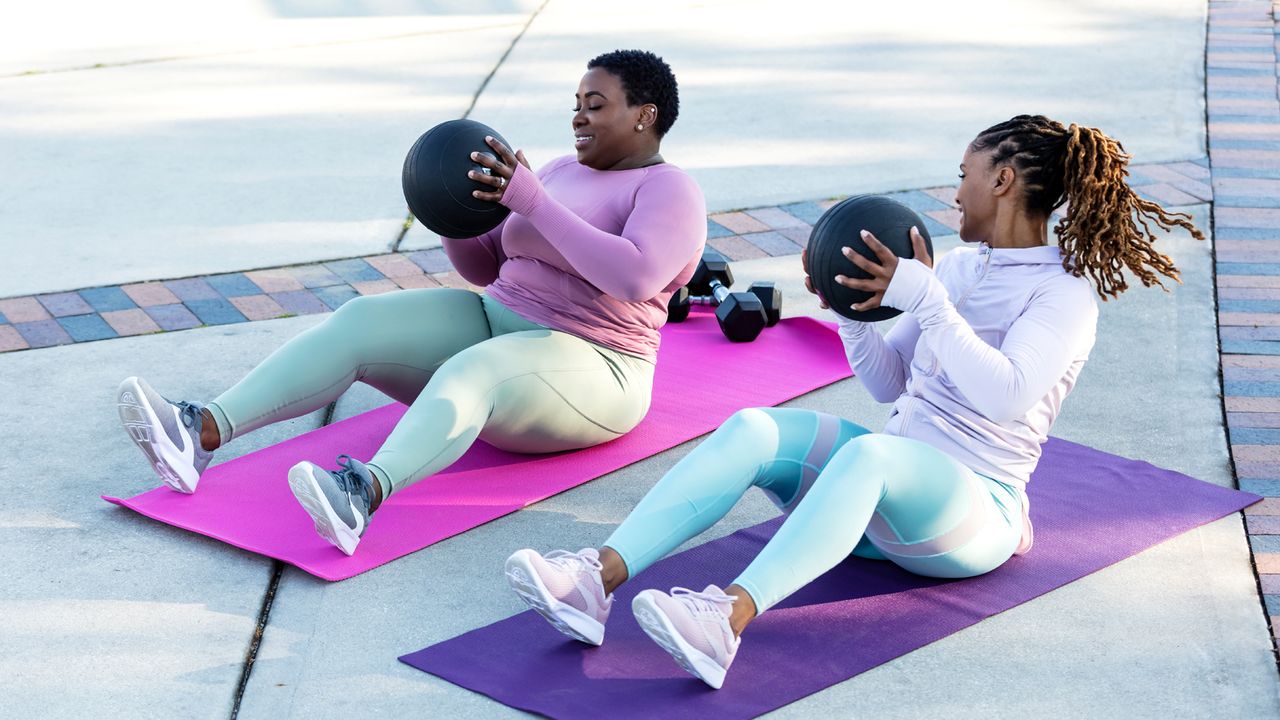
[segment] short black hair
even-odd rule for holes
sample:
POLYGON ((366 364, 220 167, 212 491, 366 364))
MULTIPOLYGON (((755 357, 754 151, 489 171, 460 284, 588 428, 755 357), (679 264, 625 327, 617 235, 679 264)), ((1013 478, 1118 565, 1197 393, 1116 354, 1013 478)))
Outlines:
POLYGON ((678 88, 676 79, 669 65, 660 57, 648 51, 638 50, 617 50, 595 57, 587 63, 587 69, 602 68, 618 78, 625 92, 629 105, 654 104, 659 110, 655 130, 660 137, 665 135, 677 118, 679 110, 678 88))

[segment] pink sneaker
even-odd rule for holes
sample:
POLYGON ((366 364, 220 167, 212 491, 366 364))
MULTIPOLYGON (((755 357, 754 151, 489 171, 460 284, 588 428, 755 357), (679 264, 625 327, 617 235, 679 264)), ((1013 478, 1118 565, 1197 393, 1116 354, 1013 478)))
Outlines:
POLYGON ((686 670, 717 690, 722 686, 725 675, 735 656, 739 643, 729 624, 734 598, 715 585, 709 585, 701 593, 682 588, 673 588, 670 595, 653 589, 643 591, 634 598, 632 605, 634 614, 642 629, 686 670))
POLYGON ((601 574, 602 568, 597 550, 588 548, 575 553, 559 550, 553 551, 544 556, 531 549, 522 549, 510 556, 505 564, 505 572, 512 589, 531 607, 565 635, 582 642, 598 646, 603 643, 604 627, 613 602, 613 595, 605 595, 601 574))

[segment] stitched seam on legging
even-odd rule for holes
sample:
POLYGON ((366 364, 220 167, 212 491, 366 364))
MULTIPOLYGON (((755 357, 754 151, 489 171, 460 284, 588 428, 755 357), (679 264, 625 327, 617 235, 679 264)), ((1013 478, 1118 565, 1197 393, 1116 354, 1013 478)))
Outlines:
MULTIPOLYGON (((533 373, 537 378, 563 400, 567 406, 588 422, 606 431, 620 436, 626 433, 626 431, 620 431, 610 428, 588 416, 583 411, 578 408, 566 397, 539 373, 533 373)), ((598 372, 595 370, 567 370, 555 372, 598 372)))

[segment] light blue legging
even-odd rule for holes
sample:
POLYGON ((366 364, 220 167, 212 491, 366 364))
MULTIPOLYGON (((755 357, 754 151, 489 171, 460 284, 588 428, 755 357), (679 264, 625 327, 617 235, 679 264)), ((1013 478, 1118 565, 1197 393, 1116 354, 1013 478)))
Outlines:
POLYGON ((605 544, 619 553, 632 577, 720 519, 752 487, 762 488, 790 517, 735 582, 749 593, 761 613, 843 561, 849 554, 889 560, 914 573, 931 577, 960 578, 984 574, 1005 562, 1019 545, 1022 531, 1021 499, 1015 488, 977 474, 931 446, 911 439, 877 433, 832 415, 797 409, 765 408, 739 411, 675 466, 648 493, 605 544))

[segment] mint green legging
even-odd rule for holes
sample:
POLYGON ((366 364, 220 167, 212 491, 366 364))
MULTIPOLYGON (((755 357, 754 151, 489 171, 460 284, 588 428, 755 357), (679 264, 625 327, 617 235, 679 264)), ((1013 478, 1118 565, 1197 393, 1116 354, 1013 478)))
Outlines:
POLYGON ((310 412, 331 403, 355 381, 362 381, 410 407, 368 465, 380 484, 384 497, 455 462, 478 437, 501 449, 525 453, 547 453, 587 447, 615 439, 639 424, 650 404, 654 364, 648 360, 594 344, 576 336, 531 323, 489 297, 462 289, 437 288, 406 290, 352 299, 322 322, 288 341, 208 406, 217 423, 223 443, 268 424, 310 412))
POLYGON ((632 577, 724 516, 751 487, 760 487, 789 516, 766 546, 734 582, 747 591, 761 613, 852 555, 891 561, 912 572, 931 577, 960 578, 984 574, 1005 562, 1019 545, 1023 527, 1020 495, 1014 488, 976 473, 923 442, 874 432, 836 416, 799 409, 761 408, 739 411, 677 464, 657 483, 604 544, 618 552, 632 577))

